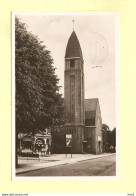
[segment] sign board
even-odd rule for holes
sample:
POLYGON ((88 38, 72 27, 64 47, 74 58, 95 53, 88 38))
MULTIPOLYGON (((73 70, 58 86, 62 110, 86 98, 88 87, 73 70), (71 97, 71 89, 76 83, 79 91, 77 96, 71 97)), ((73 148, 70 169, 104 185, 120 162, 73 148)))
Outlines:
POLYGON ((102 141, 102 137, 100 136, 98 136, 98 141, 102 141))
POLYGON ((66 158, 67 156, 67 148, 70 147, 71 151, 71 159, 72 157, 72 134, 66 134, 66 158))
POLYGON ((72 139, 72 134, 66 134, 66 140, 67 138, 72 139))
POLYGON ((71 138, 66 138, 66 147, 71 147, 72 146, 72 142, 71 138))

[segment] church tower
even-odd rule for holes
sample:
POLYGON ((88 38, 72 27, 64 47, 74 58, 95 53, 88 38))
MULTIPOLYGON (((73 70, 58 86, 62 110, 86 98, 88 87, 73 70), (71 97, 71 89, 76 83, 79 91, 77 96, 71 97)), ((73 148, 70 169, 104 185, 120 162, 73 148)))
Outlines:
POLYGON ((85 122, 84 101, 84 69, 83 64, 84 64, 81 47, 77 37, 75 31, 73 31, 68 41, 67 47, 66 48, 65 59, 65 63, 64 84, 64 95, 66 114, 65 132, 68 134, 72 134, 73 140, 72 139, 72 144, 73 152, 76 153, 81 153, 83 152, 83 148, 84 130, 85 122))

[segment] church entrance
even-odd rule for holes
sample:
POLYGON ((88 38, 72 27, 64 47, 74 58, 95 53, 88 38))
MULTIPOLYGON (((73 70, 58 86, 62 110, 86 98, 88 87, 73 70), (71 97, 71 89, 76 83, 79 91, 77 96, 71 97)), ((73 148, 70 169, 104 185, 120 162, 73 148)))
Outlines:
POLYGON ((83 141, 83 152, 86 153, 92 153, 92 145, 91 141, 83 141))
POLYGON ((83 152, 86 153, 87 151, 87 141, 83 141, 83 152))

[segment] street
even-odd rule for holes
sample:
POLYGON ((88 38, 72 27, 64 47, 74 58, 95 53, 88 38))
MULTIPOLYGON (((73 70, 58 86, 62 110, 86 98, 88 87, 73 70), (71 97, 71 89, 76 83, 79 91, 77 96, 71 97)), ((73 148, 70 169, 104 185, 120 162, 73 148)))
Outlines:
POLYGON ((75 163, 68 164, 45 168, 34 171, 27 172, 20 174, 16 175, 19 176, 115 176, 116 174, 116 155, 110 155, 112 156, 108 156, 90 160, 82 161, 75 163))

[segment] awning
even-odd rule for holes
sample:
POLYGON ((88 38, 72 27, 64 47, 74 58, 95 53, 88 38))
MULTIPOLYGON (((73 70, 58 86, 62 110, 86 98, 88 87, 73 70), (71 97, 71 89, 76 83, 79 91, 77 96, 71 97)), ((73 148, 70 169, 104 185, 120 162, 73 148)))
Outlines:
POLYGON ((32 139, 30 138, 23 138, 23 141, 28 142, 32 142, 32 139))

